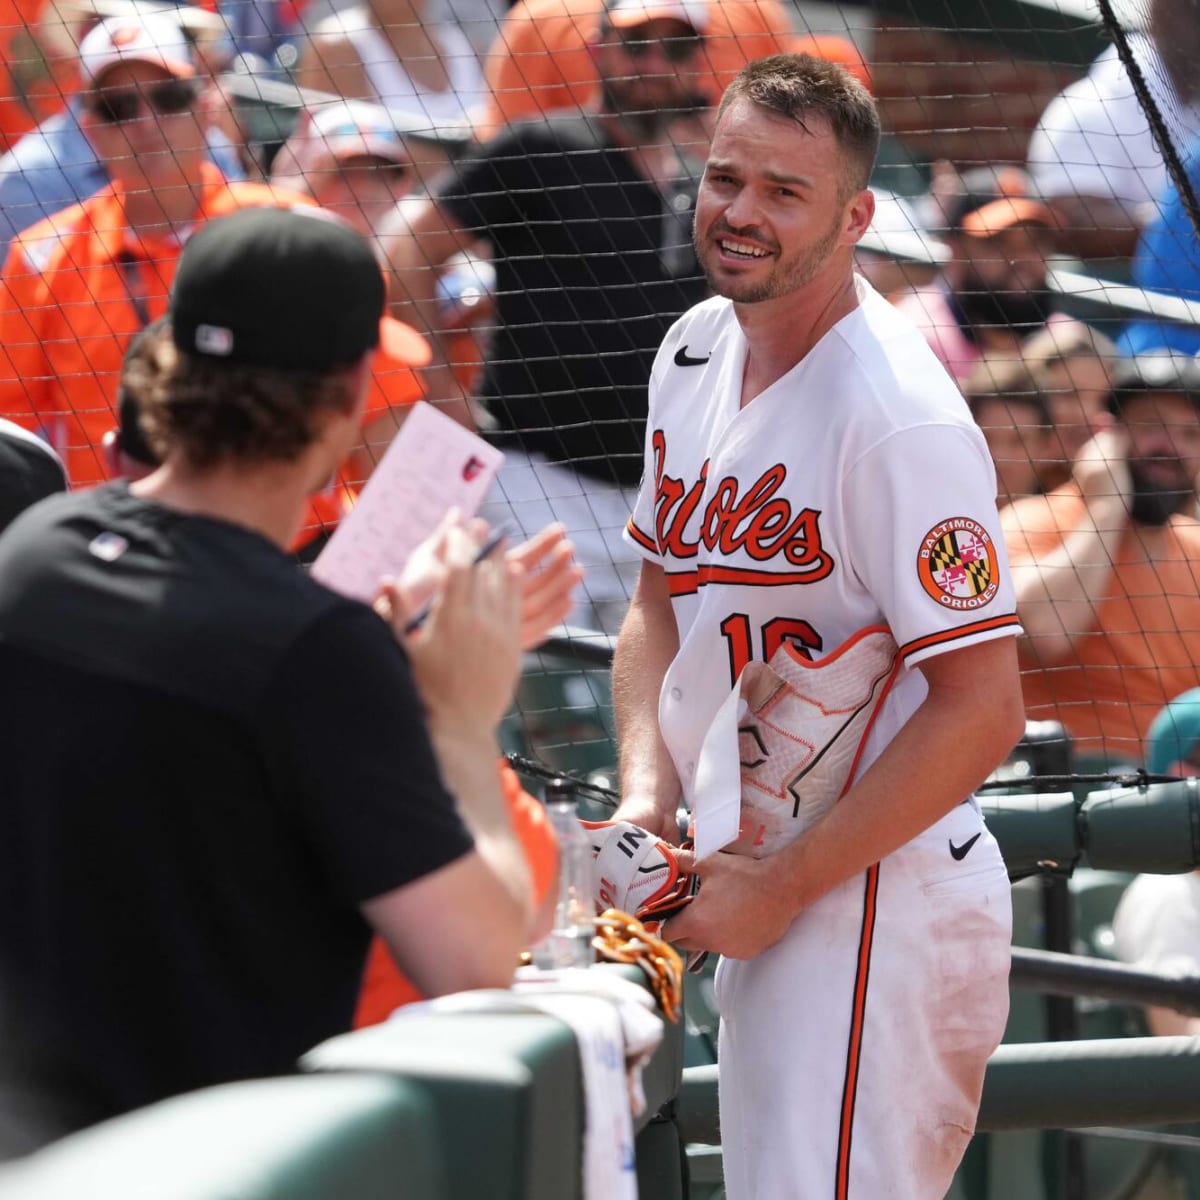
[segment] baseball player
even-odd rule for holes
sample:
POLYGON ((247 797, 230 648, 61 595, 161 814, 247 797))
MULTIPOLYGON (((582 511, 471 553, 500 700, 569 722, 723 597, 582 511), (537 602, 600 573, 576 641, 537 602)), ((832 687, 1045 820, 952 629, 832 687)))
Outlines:
POLYGON ((678 842, 674 816, 682 792, 695 827, 698 897, 666 923, 666 937, 685 951, 719 951, 721 1135, 729 1200, 932 1200, 945 1194, 974 1126, 986 1061, 1005 1028, 1011 918, 1007 872, 970 794, 1009 750, 1024 726, 1013 635, 1019 632, 995 504, 996 480, 986 447, 957 390, 912 325, 852 272, 852 251, 874 212, 867 182, 879 139, 879 120, 869 94, 838 66, 789 54, 748 65, 723 97, 696 214, 695 246, 716 296, 687 312, 667 334, 652 371, 644 477, 627 536, 644 556, 638 588, 619 640, 614 672, 624 800, 616 815, 678 842))

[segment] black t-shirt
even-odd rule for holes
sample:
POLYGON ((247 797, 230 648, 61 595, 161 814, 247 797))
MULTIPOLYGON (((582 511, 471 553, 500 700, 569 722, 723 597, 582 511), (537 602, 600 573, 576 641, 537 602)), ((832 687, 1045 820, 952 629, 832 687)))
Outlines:
POLYGON ((289 1071, 305 1049, 350 1025, 370 933, 356 906, 458 859, 473 843, 439 774, 406 658, 386 626, 365 606, 340 598, 306 577, 283 552, 250 530, 152 505, 114 485, 49 501, 21 517, 0 540, 0 875, 0 1116, 24 1094, 48 1110, 49 1135, 203 1084, 289 1071))
POLYGON ((583 471, 634 486, 640 479, 650 370, 660 342, 675 319, 707 294, 691 243, 695 184, 686 178, 667 196, 636 171, 628 155, 609 141, 593 117, 581 116, 515 124, 458 169, 457 179, 440 190, 439 200, 455 219, 490 242, 494 247, 500 324, 489 357, 482 394, 503 429, 520 431, 523 444, 556 460, 569 459, 583 471))

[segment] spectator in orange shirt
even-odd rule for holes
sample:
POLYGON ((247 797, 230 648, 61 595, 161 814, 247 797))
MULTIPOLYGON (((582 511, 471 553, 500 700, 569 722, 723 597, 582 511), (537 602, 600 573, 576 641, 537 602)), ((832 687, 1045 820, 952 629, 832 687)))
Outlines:
POLYGON ((1021 355, 1047 399, 1054 433, 1052 453, 1041 472, 1042 491, 1050 491, 1069 481, 1074 461, 1085 443, 1099 431, 1108 427, 1113 419, 1106 407, 1119 354, 1116 345, 1102 334, 1080 321, 1057 314, 1040 331, 1025 339, 1020 348, 1021 355))
POLYGON ((43 434, 64 458, 73 485, 96 483, 105 476, 99 443, 111 423, 111 402, 123 353, 131 335, 164 312, 180 249, 199 223, 243 207, 298 203, 301 197, 278 193, 263 185, 228 182, 206 158, 207 144, 197 112, 199 84, 184 33, 169 13, 140 18, 110 18, 93 30, 80 46, 80 66, 85 88, 83 126, 113 182, 89 199, 26 230, 13 241, 0 280, 0 414, 43 434))
MULTIPOLYGON (((412 188, 413 166, 407 147, 384 108, 360 102, 335 101, 303 113, 297 127, 274 158, 270 180, 272 186, 305 195, 321 207, 338 215, 358 232, 373 241, 380 222, 412 188)), ((312 559, 353 503, 396 430, 406 408, 424 396, 424 387, 412 368, 428 362, 429 354, 423 350, 420 357, 405 365, 377 357, 364 416, 362 444, 354 450, 329 488, 313 497, 313 507, 305 527, 305 558, 312 559)))
MULTIPOLYGON (((507 123, 523 118, 538 117, 556 109, 593 106, 600 87, 600 78, 592 50, 605 6, 601 0, 518 0, 503 21, 484 67, 492 98, 476 131, 481 140, 492 136, 507 123)), ((869 84, 865 64, 850 42, 836 37, 797 37, 785 6, 774 0, 670 0, 652 4, 646 1, 647 14, 682 20, 704 34, 703 53, 688 67, 700 107, 713 106, 737 72, 750 61, 784 51, 805 52, 845 64, 864 84, 869 84)))
POLYGON ((1200 472, 1200 367, 1189 359, 1164 355, 1127 360, 1108 401, 1116 421, 1085 445, 1075 460, 1072 480, 1049 494, 1017 501, 1001 513, 1024 637, 1019 642, 1028 717, 1062 721, 1082 755, 1119 766, 1140 763, 1143 740, 1156 714, 1171 698, 1200 684, 1200 523, 1197 519, 1197 477, 1200 472))
POLYGON ((75 79, 75 52, 68 38, 52 35, 54 6, 43 0, 0 0, 0 154, 4 153, 24 134, 61 109, 75 79))

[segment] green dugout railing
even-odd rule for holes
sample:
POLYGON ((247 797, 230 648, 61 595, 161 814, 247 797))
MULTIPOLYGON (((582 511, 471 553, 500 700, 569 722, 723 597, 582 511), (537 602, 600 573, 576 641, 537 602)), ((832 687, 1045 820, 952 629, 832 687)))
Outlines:
MULTIPOLYGON (((297 1076, 227 1085, 183 1095, 84 1131, 0 1170, 1 1200, 558 1200, 580 1200, 585 1107, 579 1056, 574 1035, 564 1022, 537 1010, 492 1013, 421 1013, 332 1039, 303 1056, 297 1076)), ((642 1075, 648 1107, 635 1124, 635 1155, 641 1195, 659 1200, 683 1200, 683 1148, 672 1116, 683 1065, 683 1027, 664 1022, 664 1038, 642 1075)), ((644 980, 637 968, 603 965, 594 968, 644 980)))

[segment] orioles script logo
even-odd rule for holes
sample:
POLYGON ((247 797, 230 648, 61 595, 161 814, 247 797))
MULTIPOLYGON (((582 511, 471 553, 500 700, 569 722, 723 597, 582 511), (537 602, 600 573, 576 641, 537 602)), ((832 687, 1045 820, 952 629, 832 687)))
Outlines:
POLYGON ((788 499, 777 495, 788 476, 784 464, 773 465, 742 491, 739 479, 728 475, 717 483, 700 516, 698 540, 689 540, 687 528, 698 511, 707 484, 708 462, 701 468, 699 477, 690 487, 665 473, 666 437, 660 429, 652 434, 656 493, 656 532, 660 553, 680 559, 695 558, 702 543, 708 551, 718 550, 727 556, 741 550, 760 563, 780 556, 803 576, 802 583, 815 582, 828 576, 835 565, 832 556, 822 548, 818 511, 806 507, 797 513, 788 499))

